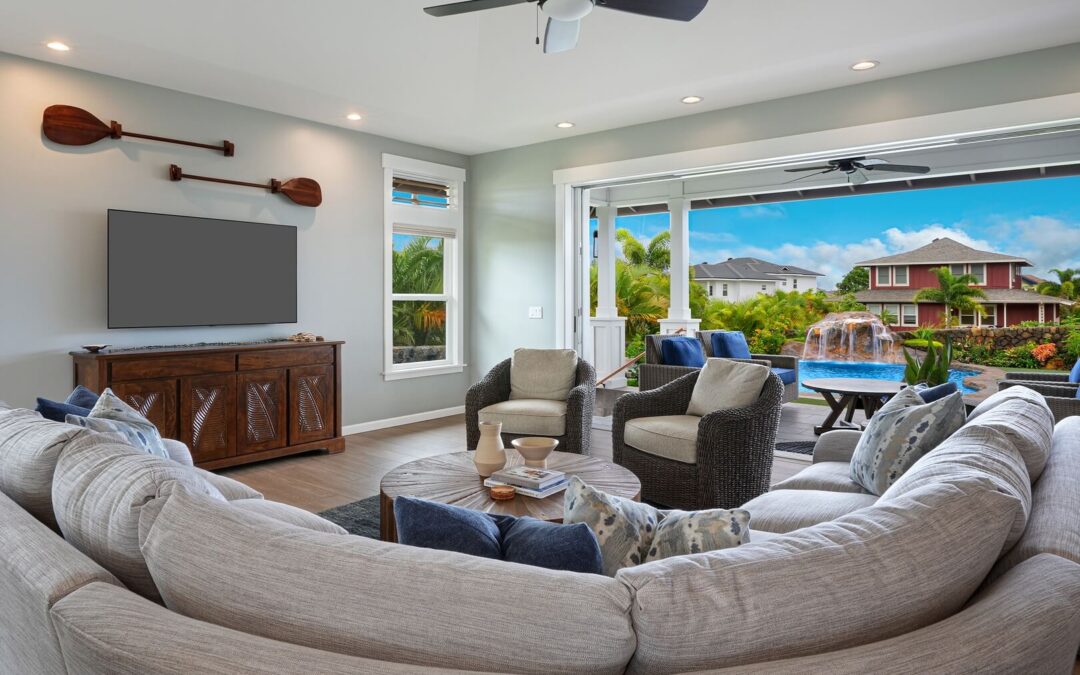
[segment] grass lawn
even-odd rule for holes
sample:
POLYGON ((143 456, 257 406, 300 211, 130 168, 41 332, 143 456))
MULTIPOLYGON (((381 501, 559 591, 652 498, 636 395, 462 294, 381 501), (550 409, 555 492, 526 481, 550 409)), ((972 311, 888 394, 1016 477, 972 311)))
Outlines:
POLYGON ((801 396, 795 400, 796 403, 811 404, 811 405, 826 406, 828 405, 824 399, 820 398, 814 398, 801 396))

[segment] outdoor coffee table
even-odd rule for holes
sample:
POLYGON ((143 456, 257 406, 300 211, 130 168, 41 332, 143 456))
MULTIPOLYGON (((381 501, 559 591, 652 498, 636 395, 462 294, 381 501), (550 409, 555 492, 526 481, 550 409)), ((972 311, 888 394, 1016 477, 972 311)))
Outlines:
POLYGON ((888 400, 897 394, 903 386, 903 382, 873 379, 847 378, 821 378, 802 381, 803 386, 821 394, 832 410, 822 425, 815 427, 814 432, 818 435, 836 429, 862 429, 862 426, 852 421, 857 404, 861 402, 868 420, 888 400), (839 419, 843 413, 844 419, 839 419))
MULTIPOLYGON (((394 497, 412 496, 498 515, 529 516, 551 522, 562 522, 564 491, 541 500, 516 494, 513 500, 501 501, 492 500, 473 464, 473 452, 457 452, 412 461, 395 468, 383 477, 380 488, 380 538, 385 541, 397 541, 393 507, 394 497)), ((640 498, 640 481, 631 471, 608 461, 577 454, 555 451, 548 457, 547 468, 578 476, 588 484, 604 492, 635 500, 640 498)), ((523 464, 523 459, 515 450, 507 448, 507 467, 523 464)))

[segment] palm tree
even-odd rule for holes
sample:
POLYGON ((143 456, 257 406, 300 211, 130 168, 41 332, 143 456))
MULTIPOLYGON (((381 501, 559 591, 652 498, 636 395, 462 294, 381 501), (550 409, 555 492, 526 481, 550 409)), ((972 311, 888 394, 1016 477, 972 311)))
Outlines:
POLYGON ((924 302, 941 304, 945 306, 945 322, 947 326, 951 323, 954 313, 973 313, 984 314, 986 309, 978 302, 978 298, 986 299, 986 295, 982 289, 972 286, 978 280, 971 274, 953 275, 948 267, 941 267, 933 271, 939 282, 939 288, 922 288, 914 295, 914 303, 924 302))
MULTIPOLYGON (((621 260, 617 260, 615 285, 618 316, 627 318, 626 331, 628 341, 632 341, 635 336, 656 333, 659 329, 659 321, 667 315, 668 296, 658 292, 663 286, 660 274, 643 266, 635 266, 621 260)), ((597 293, 597 268, 594 264, 590 269, 592 309, 595 315, 597 293)))
POLYGON ((616 238, 620 245, 623 259, 628 263, 635 266, 644 266, 657 271, 666 272, 670 266, 670 231, 666 230, 659 233, 652 238, 646 246, 628 230, 620 227, 616 232, 616 238))
POLYGON ((620 245, 623 258, 628 264, 640 266, 646 264, 646 249, 636 237, 628 230, 624 228, 619 228, 616 233, 616 238, 620 245))
MULTIPOLYGON (((444 240, 427 237, 414 237, 400 250, 392 251, 392 284, 394 293, 409 294, 441 294, 443 290, 444 262, 444 240)), ((445 345, 446 306, 441 302, 415 301, 410 300, 393 302, 393 340, 395 346, 445 345)))
POLYGON ((1038 285, 1036 290, 1040 293, 1045 295, 1049 295, 1071 300, 1077 299, 1078 295, 1078 291, 1077 287, 1080 282, 1080 270, 1070 268, 1060 269, 1056 268, 1049 270, 1058 277, 1058 282, 1048 281, 1043 281, 1038 285))

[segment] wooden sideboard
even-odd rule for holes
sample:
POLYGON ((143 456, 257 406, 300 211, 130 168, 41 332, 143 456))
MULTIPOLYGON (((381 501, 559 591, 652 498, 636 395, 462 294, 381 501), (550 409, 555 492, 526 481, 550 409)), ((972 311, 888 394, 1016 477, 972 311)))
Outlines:
POLYGON ((314 450, 336 453, 344 451, 341 417, 341 342, 319 342, 309 343, 277 342, 260 344, 179 348, 159 348, 96 353, 72 352, 75 382, 98 392, 108 388, 158 426, 162 436, 183 441, 190 448, 196 464, 208 470, 314 450))

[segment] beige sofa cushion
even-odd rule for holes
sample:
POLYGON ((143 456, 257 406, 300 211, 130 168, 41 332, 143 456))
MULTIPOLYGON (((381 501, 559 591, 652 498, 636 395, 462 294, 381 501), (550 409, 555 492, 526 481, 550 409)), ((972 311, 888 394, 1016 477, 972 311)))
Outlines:
POLYGON ((262 499, 264 495, 245 484, 223 475, 214 473, 194 466, 191 470, 212 485, 229 501, 241 500, 262 499))
POLYGON ((813 464, 791 477, 772 486, 771 490, 818 490, 838 492, 869 494, 865 489, 850 479, 849 462, 822 461, 813 464))
POLYGON ((991 396, 973 410, 966 424, 993 428, 1005 434, 1023 458, 1032 483, 1039 479, 1049 456, 1054 430, 1054 417, 1042 395, 1022 386, 1008 388, 991 396))
POLYGON ((567 405, 565 401, 538 399, 518 399, 497 403, 479 410, 478 418, 480 422, 501 423, 503 433, 545 436, 561 436, 565 434, 567 405))
POLYGON ((287 504, 257 498, 230 501, 230 505, 247 512, 257 514, 299 527, 331 534, 348 534, 346 530, 340 526, 315 514, 287 504))
POLYGON ((924 486, 936 483, 955 484, 973 478, 986 478, 1000 491, 1015 497, 1020 507, 1016 510, 1010 532, 1003 545, 1006 551, 1021 537, 1026 526, 1031 507, 1031 488, 1024 462, 1007 437, 997 429, 969 424, 954 434, 933 451, 922 458, 890 487, 882 496, 883 500, 896 498, 924 486))
POLYGON ((769 368, 763 365, 735 361, 723 358, 709 358, 702 369, 695 384, 687 411, 688 415, 703 416, 719 410, 745 407, 751 405, 759 399, 763 385, 771 373, 769 368))
POLYGON ((1018 500, 999 492, 986 480, 950 485, 932 485, 821 524, 766 541, 710 553, 668 559, 620 571, 617 577, 636 591, 632 615, 639 645, 628 670, 631 675, 677 673, 794 657, 864 644, 907 633, 951 616, 969 599, 993 564, 1012 524, 1018 500))
POLYGON ((85 431, 81 428, 62 423, 45 420, 36 412, 24 409, 0 411, 0 490, 40 521, 56 530, 57 524, 52 501, 52 487, 54 471, 60 454, 68 442, 85 431))
POLYGON ((292 643, 355 656, 439 667, 533 674, 561 673, 622 674, 636 644, 630 621, 631 591, 609 577, 555 571, 442 551, 402 546, 360 537, 331 535, 302 529, 242 511, 180 487, 170 496, 144 537, 143 552, 168 607, 188 617, 292 643))
POLYGON ((876 496, 864 493, 836 492, 803 489, 795 490, 774 488, 741 506, 751 515, 750 527, 755 532, 762 530, 775 533, 784 533, 832 520, 862 508, 871 506, 878 500, 876 496))
POLYGON ((575 385, 578 359, 575 350, 553 349, 529 349, 519 348, 514 351, 510 368, 511 386, 510 399, 538 399, 564 401, 568 398, 569 392, 575 385))
POLYGON ((626 422, 624 432, 624 441, 627 445, 652 455, 688 464, 696 464, 696 443, 698 428, 701 418, 694 415, 674 415, 668 416, 643 417, 632 419, 626 422))

